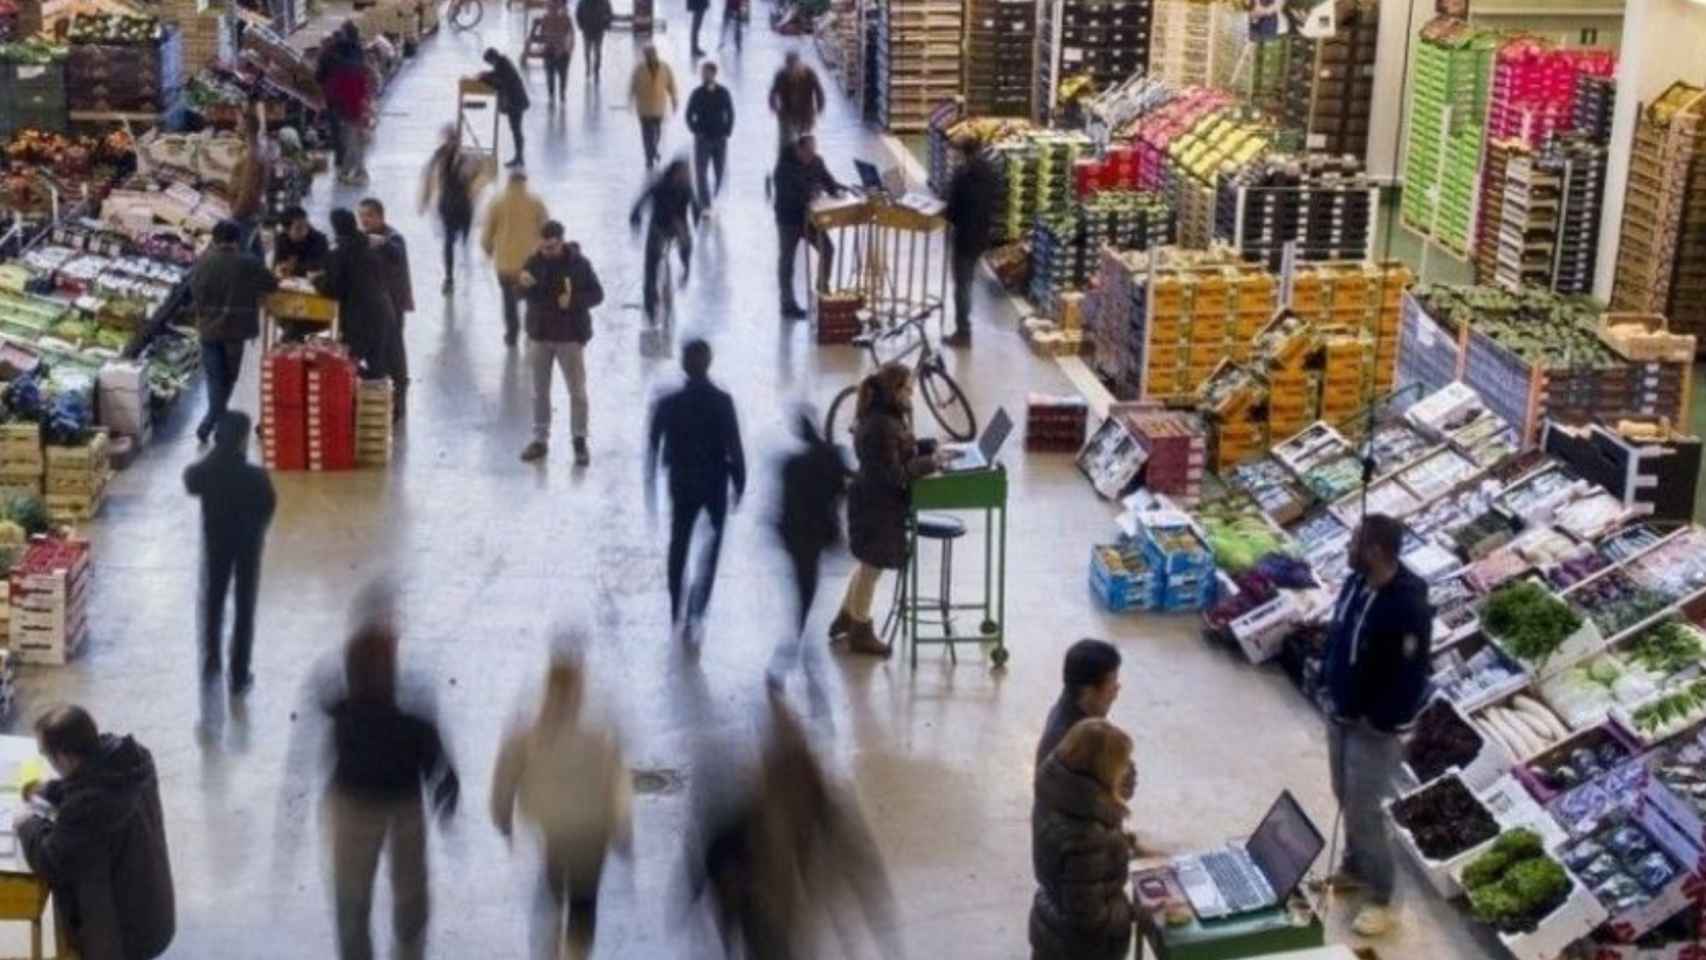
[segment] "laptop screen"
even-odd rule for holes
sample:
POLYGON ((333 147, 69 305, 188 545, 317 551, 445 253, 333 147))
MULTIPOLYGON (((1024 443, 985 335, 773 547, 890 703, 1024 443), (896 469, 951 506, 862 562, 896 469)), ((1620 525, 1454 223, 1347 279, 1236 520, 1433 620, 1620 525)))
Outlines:
POLYGON ((880 172, 875 165, 863 160, 854 159, 854 164, 863 186, 868 189, 877 190, 883 189, 883 184, 880 172))
POLYGON ((1283 791, 1246 844, 1246 851, 1267 879, 1275 894, 1282 902, 1295 890, 1325 845, 1323 837, 1289 791, 1283 791))
POLYGON ((998 408, 979 440, 979 449, 986 464, 993 464, 996 456, 1000 451, 1012 429, 1013 423, 1004 408, 998 408))

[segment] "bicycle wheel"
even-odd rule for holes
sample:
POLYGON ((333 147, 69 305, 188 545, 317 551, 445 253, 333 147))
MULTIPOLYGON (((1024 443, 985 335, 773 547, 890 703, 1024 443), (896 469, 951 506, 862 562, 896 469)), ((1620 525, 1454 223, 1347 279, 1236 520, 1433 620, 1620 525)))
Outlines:
POLYGON ((848 386, 838 393, 829 408, 824 421, 824 440, 836 444, 843 435, 837 432, 838 427, 851 429, 857 386, 848 386), (849 419, 844 423, 838 423, 839 418, 844 415, 849 419))
POLYGON ((453 0, 450 12, 450 19, 452 26, 459 30, 465 31, 473 28, 479 24, 483 17, 483 0, 453 0))
POLYGON ((954 440, 962 442, 970 441, 976 436, 977 426, 976 417, 961 388, 938 362, 931 362, 921 367, 918 373, 919 384, 927 404, 942 429, 954 440))

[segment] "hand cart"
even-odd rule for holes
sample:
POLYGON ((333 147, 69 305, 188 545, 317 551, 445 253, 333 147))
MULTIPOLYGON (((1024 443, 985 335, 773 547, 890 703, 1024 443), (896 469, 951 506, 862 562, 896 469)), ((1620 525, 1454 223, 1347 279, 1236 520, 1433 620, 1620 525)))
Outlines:
POLYGON ((280 323, 297 327, 321 327, 313 335, 329 334, 331 339, 337 340, 341 333, 338 301, 317 294, 293 289, 281 288, 266 296, 261 303, 261 347, 263 355, 274 349, 281 340, 280 323))
POLYGON ((488 178, 495 180, 498 172, 498 143, 500 127, 500 113, 497 107, 498 97, 496 89, 476 78, 464 77, 458 79, 457 124, 459 147, 463 154, 479 157, 482 173, 488 178), (483 140, 475 117, 483 111, 489 112, 491 131, 489 140, 483 140))
POLYGON ((827 198, 816 203, 808 216, 811 229, 828 236, 834 248, 833 262, 825 267, 814 242, 806 241, 808 311, 816 317, 822 293, 858 294, 867 317, 882 330, 922 313, 936 312, 941 324, 946 303, 948 254, 944 221, 940 216, 880 195, 854 200, 827 198))

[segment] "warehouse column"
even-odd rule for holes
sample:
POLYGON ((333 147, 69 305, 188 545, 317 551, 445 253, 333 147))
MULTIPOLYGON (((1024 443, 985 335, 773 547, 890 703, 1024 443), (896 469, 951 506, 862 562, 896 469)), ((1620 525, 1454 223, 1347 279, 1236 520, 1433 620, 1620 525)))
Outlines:
POLYGON ((1706 4, 1695 0, 1629 0, 1625 9, 1617 76, 1616 101, 1612 127, 1593 295, 1603 300, 1611 296, 1634 130, 1640 105, 1651 101, 1672 83, 1681 80, 1696 84, 1706 83, 1706 66, 1701 57, 1701 38, 1706 36, 1706 4))

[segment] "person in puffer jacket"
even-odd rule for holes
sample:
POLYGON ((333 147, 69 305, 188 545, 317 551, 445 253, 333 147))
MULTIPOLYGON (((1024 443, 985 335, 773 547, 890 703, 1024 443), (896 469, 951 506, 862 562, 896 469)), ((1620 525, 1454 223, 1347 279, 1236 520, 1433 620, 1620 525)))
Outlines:
POLYGON ((1029 919, 1029 936, 1033 960, 1118 960, 1129 955, 1134 916, 1128 890, 1132 844, 1122 826, 1129 812, 1120 790, 1132 765, 1132 739, 1107 720, 1087 719, 1077 723, 1045 761, 1036 778, 1033 811, 1033 866, 1038 885, 1029 919))

